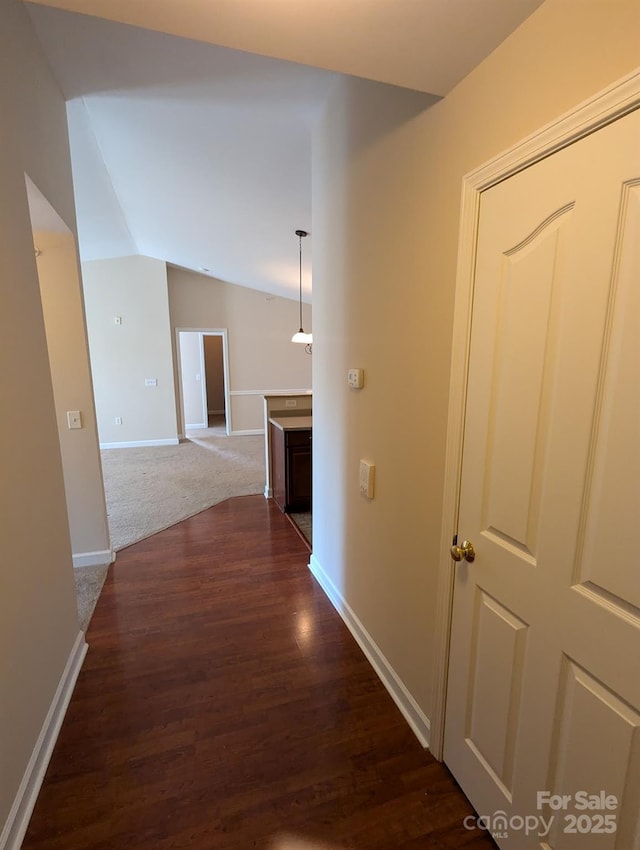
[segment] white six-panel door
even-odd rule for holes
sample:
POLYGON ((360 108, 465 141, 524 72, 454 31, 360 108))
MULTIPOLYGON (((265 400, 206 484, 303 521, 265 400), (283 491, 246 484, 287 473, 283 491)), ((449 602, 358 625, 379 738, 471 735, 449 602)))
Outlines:
POLYGON ((589 848, 625 850, 640 848, 640 473, 640 112, 634 112, 486 191, 481 197, 458 534, 474 543, 476 560, 456 565, 444 758, 479 813, 490 816, 505 812, 496 841, 502 848, 589 848), (576 793, 606 791, 610 808, 576 808, 576 793), (518 818, 555 816, 549 834, 527 833, 518 818), (568 796, 566 807, 551 809, 538 793, 568 796))

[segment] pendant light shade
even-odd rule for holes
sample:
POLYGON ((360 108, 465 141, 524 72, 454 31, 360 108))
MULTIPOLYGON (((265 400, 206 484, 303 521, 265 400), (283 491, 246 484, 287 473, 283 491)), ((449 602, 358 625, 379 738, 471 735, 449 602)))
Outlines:
POLYGON ((296 230, 295 232, 299 239, 299 329, 292 337, 291 342, 296 343, 305 344, 307 353, 311 354, 312 338, 312 333, 305 333, 303 328, 302 311, 302 239, 309 234, 303 230, 296 230))

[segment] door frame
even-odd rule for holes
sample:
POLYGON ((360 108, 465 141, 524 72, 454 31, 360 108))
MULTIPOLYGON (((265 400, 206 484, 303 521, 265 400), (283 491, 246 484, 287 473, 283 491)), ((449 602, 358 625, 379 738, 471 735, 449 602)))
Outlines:
MULTIPOLYGON (((204 349, 203 336, 218 336, 222 337, 224 391, 225 403, 225 421, 226 435, 229 436, 232 432, 231 410, 229 382, 228 337, 227 328, 205 328, 175 327, 175 342, 178 394, 178 401, 182 426, 181 430, 185 432, 184 413, 184 403, 180 348, 180 333, 196 333, 200 335, 201 360, 204 367, 204 349)), ((202 369, 203 399, 206 398, 205 386, 205 371, 202 369)))
POLYGON ((431 717, 429 750, 437 760, 443 759, 447 685, 455 572, 452 567, 450 548, 458 523, 467 384, 470 352, 472 305, 474 289, 476 243, 478 232, 481 193, 509 177, 632 111, 640 106, 640 68, 582 103, 519 143, 463 177, 454 308, 452 351, 450 374, 442 522, 436 596, 435 644, 434 651, 434 693, 431 717))

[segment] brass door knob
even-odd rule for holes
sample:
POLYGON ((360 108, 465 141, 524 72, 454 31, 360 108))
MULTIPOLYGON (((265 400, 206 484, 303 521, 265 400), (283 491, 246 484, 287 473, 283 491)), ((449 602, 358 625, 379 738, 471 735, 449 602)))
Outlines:
POLYGON ((473 562, 475 558, 475 551, 472 543, 468 540, 464 540, 461 546, 455 545, 450 548, 451 556, 457 563, 463 559, 469 562, 473 562))

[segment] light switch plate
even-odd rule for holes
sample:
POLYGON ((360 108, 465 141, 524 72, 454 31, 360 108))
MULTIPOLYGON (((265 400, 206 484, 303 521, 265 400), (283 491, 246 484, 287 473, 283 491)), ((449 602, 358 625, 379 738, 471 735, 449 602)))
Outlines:
POLYGON ((82 429, 82 422, 81 415, 80 411, 67 411, 68 429, 82 429))
POLYGON ((363 387, 364 381, 364 370, 360 368, 352 368, 348 370, 348 386, 355 389, 359 389, 363 387))
POLYGON ((374 497, 375 464, 365 460, 360 460, 359 475, 359 493, 369 499, 373 499, 374 497))

